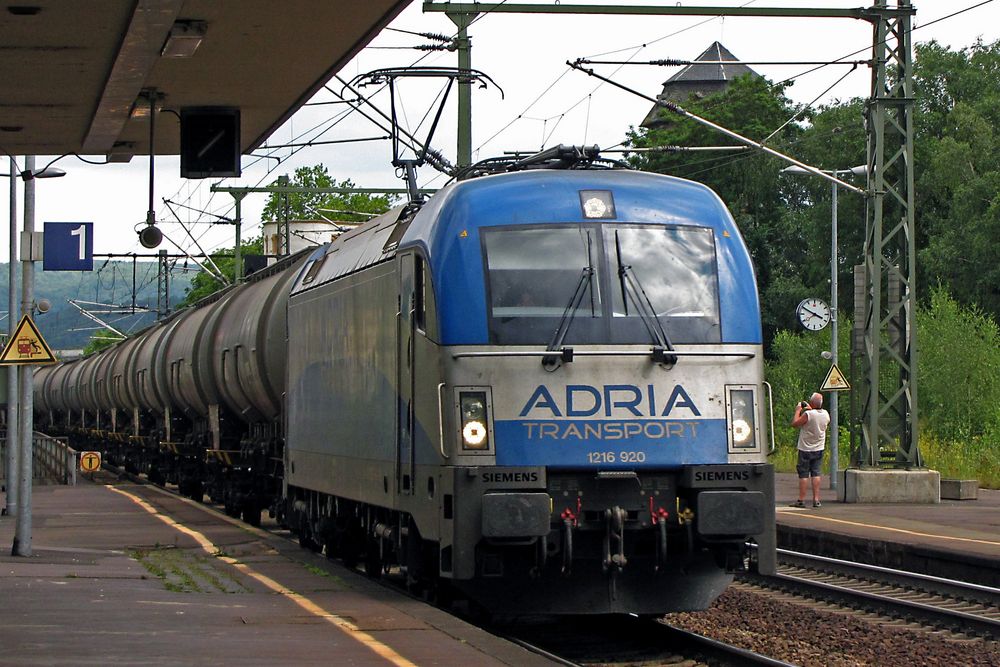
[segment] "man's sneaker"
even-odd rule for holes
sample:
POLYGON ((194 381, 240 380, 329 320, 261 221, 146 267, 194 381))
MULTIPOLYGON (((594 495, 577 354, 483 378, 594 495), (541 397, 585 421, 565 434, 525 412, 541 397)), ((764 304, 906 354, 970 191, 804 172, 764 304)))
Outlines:
POLYGON ((813 503, 813 507, 815 508, 819 508, 823 506, 822 505, 820 501, 814 501, 813 503))
POLYGON ((789 504, 790 507, 802 508, 806 507, 803 501, 801 499, 789 504))

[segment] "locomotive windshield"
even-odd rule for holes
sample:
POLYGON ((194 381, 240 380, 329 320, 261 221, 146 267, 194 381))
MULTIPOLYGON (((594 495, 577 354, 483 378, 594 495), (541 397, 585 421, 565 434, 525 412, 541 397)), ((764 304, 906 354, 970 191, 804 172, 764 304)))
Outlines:
POLYGON ((625 344, 655 344, 637 301, 647 302, 667 337, 674 343, 718 343, 720 339, 717 272, 713 231, 702 227, 618 224, 488 228, 482 230, 488 286, 490 340, 495 344, 548 344, 565 311, 573 311, 564 344, 612 343, 625 344))
POLYGON ((553 228, 515 228, 483 230, 490 297, 490 331, 493 342, 518 343, 547 342, 562 315, 578 290, 583 290, 572 329, 589 339, 599 339, 604 328, 600 322, 604 313, 598 277, 586 271, 594 266, 598 249, 599 236, 594 228, 575 226, 562 226, 553 228))

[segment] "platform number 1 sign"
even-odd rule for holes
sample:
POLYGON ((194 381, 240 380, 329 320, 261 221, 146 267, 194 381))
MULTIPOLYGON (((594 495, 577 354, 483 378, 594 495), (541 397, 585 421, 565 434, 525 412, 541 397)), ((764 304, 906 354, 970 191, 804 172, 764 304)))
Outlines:
POLYGON ((93 271, 93 222, 44 222, 43 254, 43 269, 47 271, 93 271))

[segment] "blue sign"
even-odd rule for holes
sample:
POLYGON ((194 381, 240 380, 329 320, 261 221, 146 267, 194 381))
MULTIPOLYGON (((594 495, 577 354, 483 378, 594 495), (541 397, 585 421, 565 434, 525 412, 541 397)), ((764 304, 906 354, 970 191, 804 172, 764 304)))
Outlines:
POLYGON ((93 222, 44 222, 43 256, 43 271, 93 271, 93 222))

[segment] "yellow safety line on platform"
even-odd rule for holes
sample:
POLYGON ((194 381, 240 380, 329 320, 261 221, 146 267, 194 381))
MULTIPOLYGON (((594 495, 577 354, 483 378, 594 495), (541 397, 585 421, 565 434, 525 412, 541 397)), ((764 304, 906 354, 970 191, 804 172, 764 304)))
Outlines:
POLYGON ((329 612, 308 598, 289 589, 278 582, 231 557, 221 555, 221 549, 201 533, 181 524, 172 518, 160 512, 145 500, 133 494, 110 485, 105 487, 127 497, 159 520, 194 539, 205 552, 214 557, 233 566, 246 575, 258 581, 276 593, 285 596, 307 612, 325 620, 365 646, 381 657, 399 667, 417 667, 416 665, 347 620, 329 612))
POLYGON ((995 546, 1000 546, 1000 542, 978 539, 938 535, 879 525, 877 524, 868 524, 812 514, 796 512, 788 512, 789 515, 837 523, 859 527, 874 528, 878 528, 883 530, 916 536, 934 538, 942 540, 960 541, 995 546))

